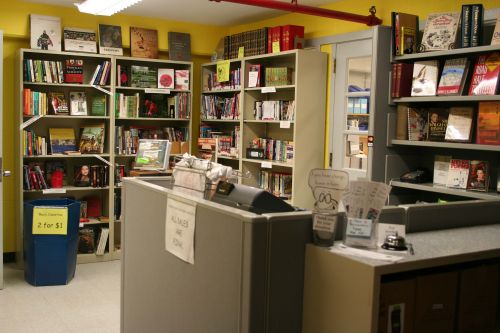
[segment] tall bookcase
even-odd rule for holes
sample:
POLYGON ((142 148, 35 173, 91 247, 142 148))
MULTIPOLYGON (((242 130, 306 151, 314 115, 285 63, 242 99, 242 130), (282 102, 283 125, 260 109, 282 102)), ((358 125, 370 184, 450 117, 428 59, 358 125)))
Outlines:
MULTIPOLYGON (((500 166, 500 146, 466 143, 396 140, 396 113, 391 111, 388 115, 388 139, 387 146, 393 151, 386 156, 385 167, 386 172, 385 179, 392 184, 393 188, 391 198, 391 204, 416 202, 414 200, 435 201, 439 199, 452 200, 481 199, 499 199, 500 195, 495 191, 499 175, 497 170, 500 166), (489 162, 490 168, 490 187, 488 192, 480 192, 449 188, 431 183, 415 184, 398 181, 399 177, 405 172, 420 167, 424 167, 432 172, 434 165, 434 155, 450 155, 454 158, 472 160, 484 160, 489 162)), ((411 106, 428 108, 433 107, 468 106, 474 107, 476 112, 474 118, 476 118, 479 103, 485 101, 500 101, 500 95, 482 96, 464 96, 404 97, 392 100, 396 104, 403 103, 411 106)), ((500 51, 500 46, 484 46, 405 55, 395 57, 393 61, 410 63, 422 60, 437 59, 443 64, 446 59, 464 57, 472 60, 469 69, 469 79, 478 55, 500 51)), ((465 83, 464 95, 467 93, 468 83, 465 83)), ((474 142, 475 127, 472 136, 472 142, 474 142)))
MULTIPOLYGON (((244 184, 259 187, 266 187, 263 182, 269 183, 269 177, 274 177, 274 186, 278 193, 279 183, 286 182, 282 176, 291 176, 291 190, 290 203, 296 206, 309 209, 313 208, 313 197, 308 184, 308 176, 310 169, 324 167, 324 143, 327 54, 314 50, 293 50, 284 52, 241 58, 230 62, 231 71, 241 68, 240 87, 231 86, 217 90, 209 90, 208 76, 216 72, 217 64, 211 63, 202 65, 202 99, 208 95, 225 96, 239 94, 239 115, 237 119, 206 119, 202 105, 201 121, 223 132, 229 131, 238 125, 240 129, 238 140, 239 153, 238 158, 225 159, 217 158, 218 162, 237 168, 243 174, 239 182, 244 184), (258 158, 251 158, 246 155, 247 149, 252 147, 252 141, 257 138, 279 140, 283 142, 293 142, 293 159, 284 161, 278 159, 258 158), (294 101, 295 107, 294 118, 290 120, 274 119, 256 119, 254 112, 257 101, 294 101), (290 72, 289 81, 275 86, 265 84, 266 69, 285 68, 290 72), (259 66, 259 83, 257 87, 249 86, 250 70, 259 66)), ((280 154, 285 154, 286 148, 282 145, 280 154)))
MULTIPOLYGON (((102 218, 89 218, 88 222, 80 223, 80 227, 95 229, 96 241, 95 248, 97 249, 98 235, 101 228, 109 228, 109 238, 104 255, 98 255, 94 253, 78 254, 78 263, 92 262, 119 259, 121 243, 120 236, 120 198, 121 194, 120 179, 117 175, 123 169, 127 175, 135 155, 133 149, 126 154, 119 150, 118 128, 134 128, 138 131, 155 128, 161 132, 166 127, 185 127, 187 135, 185 144, 178 143, 173 145, 178 151, 173 151, 173 155, 180 153, 181 146, 189 152, 191 137, 192 73, 192 63, 163 60, 112 56, 93 54, 20 49, 18 61, 18 118, 19 132, 17 149, 19 182, 18 246, 18 260, 22 261, 23 202, 27 200, 47 198, 69 197, 79 200, 87 201, 89 197, 100 205, 102 218), (49 128, 72 128, 75 134, 77 150, 81 127, 104 123, 105 129, 105 136, 103 153, 95 154, 51 154, 49 128), (83 116, 69 115, 27 115, 22 113, 25 107, 24 92, 25 88, 35 92, 49 93, 58 92, 63 93, 69 105, 71 92, 85 92, 88 115, 83 116), (155 71, 162 68, 189 70, 189 87, 181 91, 174 89, 144 88, 118 85, 118 65, 129 70, 125 75, 130 75, 130 67, 135 66, 147 67, 155 71), (69 59, 83 60, 83 84, 75 83, 61 83, 31 82, 26 80, 24 59, 40 60, 65 63, 69 59), (63 187, 56 189, 23 189, 23 165, 39 165, 44 169, 48 162, 54 161, 64 165, 65 171, 63 187), (145 96, 157 95, 166 96, 165 100, 183 94, 187 109, 182 119, 149 117, 143 115, 145 96), (83 165, 92 166, 97 165, 106 166, 105 176, 108 184, 100 187, 84 186, 74 186, 74 179, 78 168, 83 165), (47 154, 28 156, 25 151, 25 130, 34 132, 37 136, 44 137, 48 147, 47 154), (119 93, 126 95, 135 95, 139 97, 136 114, 126 117, 120 115, 117 103, 119 93), (104 85, 89 85, 97 66, 108 60, 110 64, 109 78, 104 85), (105 96, 105 114, 97 116, 92 115, 93 97, 105 96)), ((57 66, 51 69, 57 71, 57 66)))

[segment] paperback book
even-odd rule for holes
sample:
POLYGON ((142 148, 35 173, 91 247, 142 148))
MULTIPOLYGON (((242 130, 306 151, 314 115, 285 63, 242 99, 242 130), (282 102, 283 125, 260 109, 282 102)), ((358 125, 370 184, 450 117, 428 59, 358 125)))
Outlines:
POLYGON ((433 180, 433 184, 439 185, 446 186, 448 177, 448 173, 452 156, 436 155, 434 161, 433 180))
POLYGON ((497 18, 495 28, 492 36, 491 45, 500 45, 500 13, 499 13, 497 18))
POLYGON ((439 63, 438 60, 428 60, 426 61, 418 61, 414 63, 411 96, 435 96, 436 92, 438 76, 439 63))
POLYGON ((399 12, 392 12, 392 19, 393 45, 394 55, 398 56, 407 53, 415 53, 417 52, 416 48, 417 42, 415 33, 413 33, 411 37, 414 40, 409 40, 405 43, 404 32, 402 31, 406 31, 407 38, 409 36, 409 30, 414 32, 419 31, 419 22, 418 16, 399 12), (401 45, 406 44, 406 46, 401 45))
POLYGON ((67 115, 69 111, 68 104, 65 94, 62 92, 52 92, 50 93, 49 94, 49 114, 56 115, 67 115))
POLYGON ((460 189, 466 189, 467 185, 470 165, 470 161, 461 159, 451 159, 448 173, 446 186, 448 187, 460 189))
POLYGON ((31 48, 34 49, 49 50, 61 52, 61 21, 59 17, 47 16, 32 14, 30 14, 30 22, 31 48))
POLYGON ((469 63, 467 58, 459 58, 455 59, 447 59, 444 66, 439 83, 437 93, 439 95, 462 95, 463 90, 465 81, 468 71, 469 63))
POLYGON ((86 116, 87 114, 87 102, 85 92, 70 92, 70 115, 79 116, 86 116))
POLYGON ((158 88, 173 89, 174 89, 175 85, 174 81, 175 71, 174 69, 162 68, 158 68, 158 88))
POLYGON ((175 89, 178 90, 189 90, 189 79, 190 75, 189 70, 175 70, 175 89))
POLYGON ((428 140, 433 141, 444 141, 446 132, 449 112, 447 109, 442 109, 434 108, 429 110, 428 133, 428 140))
POLYGON ((500 102, 480 102, 479 105, 477 121, 476 140, 476 144, 495 145, 500 145, 500 102))
POLYGON ((500 71, 500 52, 493 53, 479 56, 475 66, 469 90, 469 95, 495 95, 497 88, 499 79, 500 71))
POLYGON ((82 154, 102 154, 104 149, 105 128, 105 124, 99 124, 95 125, 90 125, 82 127, 80 136, 79 149, 82 154))
POLYGON ((471 141, 471 134, 473 125, 474 111, 473 107, 452 107, 449 109, 449 113, 448 120, 445 135, 445 141, 456 142, 462 142, 466 143, 471 141))
POLYGON ((92 97, 91 114, 93 116, 106 116, 106 96, 104 95, 96 95, 92 97))
POLYGON ((149 29, 134 27, 130 27, 130 41, 131 53, 132 57, 149 58, 155 59, 158 58, 158 31, 153 29, 149 29))
POLYGON ((121 26, 99 24, 99 54, 116 55, 123 55, 122 41, 121 26))
POLYGON ((428 111, 425 109, 420 109, 408 107, 408 140, 413 141, 423 141, 427 140, 428 130, 428 111))
POLYGON ((421 47, 423 52, 431 51, 446 50, 455 48, 455 44, 457 37, 457 33, 460 20, 460 13, 456 12, 448 12, 444 13, 440 13, 430 14, 427 19, 422 38, 421 47))
POLYGON ((83 83, 83 60, 79 59, 67 59, 65 63, 64 76, 64 82, 67 83, 83 83))
POLYGON ((76 151, 76 142, 74 130, 73 128, 49 128, 50 146, 52 154, 62 154, 66 152, 76 151))
POLYGON ((170 60, 183 61, 191 61, 191 42, 189 33, 173 32, 168 32, 168 52, 170 60))
POLYGON ((469 176, 467 184, 467 190, 471 190, 478 191, 487 192, 489 187, 489 177, 490 179, 489 170, 489 164, 487 161, 473 160, 469 162, 470 164, 469 176))
POLYGON ((64 50, 67 51, 85 52, 92 53, 97 53, 97 40, 95 31, 86 29, 64 27, 64 50))

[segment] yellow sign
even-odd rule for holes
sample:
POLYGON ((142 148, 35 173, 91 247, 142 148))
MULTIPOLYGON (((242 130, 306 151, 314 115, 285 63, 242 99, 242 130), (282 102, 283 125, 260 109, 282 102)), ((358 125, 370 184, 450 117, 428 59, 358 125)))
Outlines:
POLYGON ((240 59, 244 57, 244 47, 242 46, 243 47, 239 47, 238 52, 238 58, 240 59))
POLYGON ((221 61, 217 62, 217 81, 220 82, 225 82, 229 81, 230 67, 230 61, 228 60, 223 60, 225 61, 221 61))
POLYGON ((34 207, 33 212, 33 217, 32 234, 59 235, 67 235, 68 215, 68 207, 34 207))
POLYGON ((272 46, 272 53, 276 53, 280 52, 280 42, 278 41, 273 41, 272 46))

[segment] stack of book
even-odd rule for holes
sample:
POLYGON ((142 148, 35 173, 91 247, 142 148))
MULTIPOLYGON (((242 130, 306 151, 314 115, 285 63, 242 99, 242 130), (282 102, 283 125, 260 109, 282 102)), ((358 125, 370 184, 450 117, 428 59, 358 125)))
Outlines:
POLYGON ((48 102, 47 93, 40 92, 31 90, 27 88, 23 88, 23 115, 44 115, 48 114, 47 109, 48 102))
POLYGON ((46 138, 42 136, 38 136, 34 131, 23 130, 23 156, 30 156, 47 155, 47 145, 46 138))
POLYGON ((23 190, 39 190, 48 189, 49 187, 45 178, 45 172, 39 164, 35 164, 31 165, 23 165, 23 190))
POLYGON ((248 31, 227 36, 224 37, 224 59, 230 59, 237 58, 239 54, 240 47, 244 47, 244 56, 251 56, 256 55, 265 54, 267 48, 268 28, 255 29, 257 30, 248 31))
POLYGON ((267 52, 270 53, 276 52, 279 46, 279 51, 286 51, 294 49, 302 49, 304 44, 304 26, 290 25, 285 25, 283 26, 279 26, 268 28, 268 39, 267 52))
POLYGON ((107 84, 111 69, 111 62, 109 61, 104 61, 103 63, 98 65, 95 70, 90 81, 91 86, 92 85, 105 85, 107 84))
POLYGON ((205 75, 204 86, 206 90, 211 91, 218 90, 241 89, 241 68, 230 70, 229 77, 229 81, 223 82, 219 82, 217 79, 217 73, 209 73, 205 75))
POLYGON ((235 93, 233 97, 225 97, 213 95, 206 95, 202 96, 202 119, 239 119, 239 93, 235 93))
POLYGON ((116 93, 115 96, 115 117, 120 118, 137 118, 139 115, 139 93, 132 95, 126 95, 122 93, 116 93))
POLYGON ((291 68, 283 67, 266 67, 265 70, 265 86, 279 86, 288 85, 292 84, 292 77, 293 71, 291 68))
POLYGON ((285 199, 290 199, 292 195, 292 175, 289 173, 281 173, 269 171, 261 171, 259 177, 259 187, 269 192, 278 197, 285 199))
POLYGON ((255 138, 250 142, 250 147, 256 149, 264 149, 264 158, 270 160, 278 161, 281 162, 290 163, 293 161, 294 151, 294 142, 285 140, 278 140, 267 138, 255 138))
POLYGON ((278 120, 293 121, 295 114, 295 101, 293 100, 289 101, 279 100, 277 101, 255 101, 254 108, 254 115, 256 120, 278 120))

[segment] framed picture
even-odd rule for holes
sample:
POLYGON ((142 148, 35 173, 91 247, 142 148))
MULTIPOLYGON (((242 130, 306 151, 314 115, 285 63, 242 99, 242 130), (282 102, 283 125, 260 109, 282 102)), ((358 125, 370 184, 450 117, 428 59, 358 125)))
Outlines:
POLYGON ((123 55, 122 41, 121 26, 107 25, 103 24, 99 24, 99 54, 116 55, 123 55))
POLYGON ((97 53, 96 35, 95 31, 86 29, 64 27, 64 50, 67 51, 85 52, 90 53, 97 53))
POLYGON ((147 58, 151 58, 155 59, 158 58, 158 34, 157 30, 141 28, 134 27, 130 27, 130 38, 131 56, 134 57, 147 58))
POLYGON ((31 49, 37 49, 57 51, 61 51, 61 21, 59 17, 47 16, 32 14, 30 15, 31 45, 31 49))

